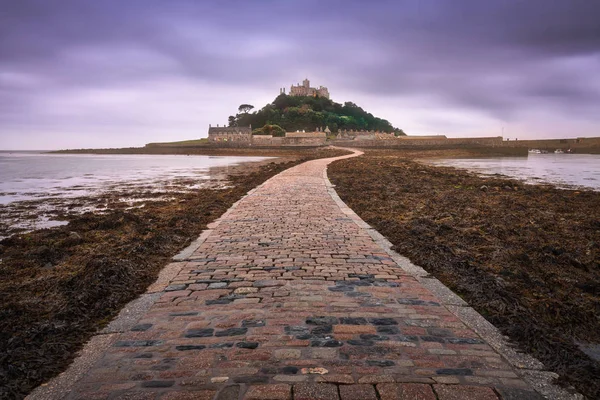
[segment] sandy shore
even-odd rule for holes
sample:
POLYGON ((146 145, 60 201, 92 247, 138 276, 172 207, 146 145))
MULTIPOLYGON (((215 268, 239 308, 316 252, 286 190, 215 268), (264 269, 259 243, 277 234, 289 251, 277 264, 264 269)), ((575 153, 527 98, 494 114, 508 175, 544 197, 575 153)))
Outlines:
POLYGON ((68 225, 14 235, 0 242, 0 353, 0 398, 21 398, 36 386, 62 371, 89 337, 113 318, 124 305, 144 292, 170 258, 199 235, 206 225, 218 217, 247 192, 275 174, 306 160, 347 154, 336 150, 315 149, 290 152, 277 159, 211 170, 213 186, 196 190, 166 193, 124 192, 107 193, 99 197, 77 199, 81 206, 103 204, 102 212, 63 213, 68 225), (143 207, 131 207, 120 199, 138 195, 146 199, 143 207))
POLYGON ((417 152, 367 151, 364 157, 334 163, 329 168, 329 175, 342 199, 367 222, 388 238, 399 253, 405 255, 449 286, 521 347, 542 361, 550 369, 560 374, 563 384, 572 386, 590 398, 600 398, 600 363, 587 356, 578 343, 600 345, 600 193, 591 191, 563 190, 547 185, 525 185, 518 181, 500 178, 484 178, 468 172, 448 167, 432 167, 417 159, 460 155, 417 152))

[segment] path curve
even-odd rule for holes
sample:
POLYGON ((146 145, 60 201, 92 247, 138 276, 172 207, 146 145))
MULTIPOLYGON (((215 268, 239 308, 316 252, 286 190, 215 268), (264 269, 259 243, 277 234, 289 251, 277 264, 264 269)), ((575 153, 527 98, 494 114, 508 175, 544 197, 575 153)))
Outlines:
POLYGON ((325 174, 329 162, 363 154, 356 150, 353 155, 309 161, 276 175, 248 194, 203 233, 195 245, 162 271, 160 278, 139 301, 124 310, 116 321, 85 348, 93 357, 77 362, 67 373, 31 394, 30 399, 205 399, 209 400, 322 399, 362 400, 423 399, 536 399, 541 398, 487 342, 453 314, 419 277, 404 271, 359 218, 338 199, 325 174))

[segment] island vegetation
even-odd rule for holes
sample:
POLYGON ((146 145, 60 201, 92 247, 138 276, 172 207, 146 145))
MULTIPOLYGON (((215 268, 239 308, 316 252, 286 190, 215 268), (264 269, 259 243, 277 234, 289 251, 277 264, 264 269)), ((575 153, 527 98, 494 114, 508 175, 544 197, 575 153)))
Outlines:
POLYGON ((251 126, 255 128, 254 134, 273 134, 273 136, 280 136, 286 132, 301 130, 313 131, 319 128, 329 127, 330 131, 335 133, 339 130, 357 130, 361 131, 370 130, 380 131, 389 133, 393 132, 398 136, 405 136, 404 130, 395 127, 387 120, 376 117, 352 102, 337 103, 325 97, 311 96, 291 96, 284 94, 279 94, 272 103, 266 105, 257 111, 251 112, 255 107, 247 103, 240 105, 237 114, 229 117, 229 127, 237 126, 244 127, 251 126))

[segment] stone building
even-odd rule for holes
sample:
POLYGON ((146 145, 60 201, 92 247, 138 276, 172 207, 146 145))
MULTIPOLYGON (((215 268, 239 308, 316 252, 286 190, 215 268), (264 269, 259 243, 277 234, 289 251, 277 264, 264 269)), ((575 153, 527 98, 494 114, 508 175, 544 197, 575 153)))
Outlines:
MULTIPOLYGON (((289 96, 315 96, 324 97, 329 99, 330 95, 327 88, 323 86, 316 88, 310 87, 310 81, 306 78, 301 85, 299 84, 296 86, 292 85, 290 89, 289 96)), ((284 93, 284 90, 282 88, 281 93, 284 93)))
POLYGON ((208 138, 209 142, 234 142, 239 144, 246 143, 250 144, 252 140, 252 127, 219 127, 218 124, 216 128, 209 125, 208 138))

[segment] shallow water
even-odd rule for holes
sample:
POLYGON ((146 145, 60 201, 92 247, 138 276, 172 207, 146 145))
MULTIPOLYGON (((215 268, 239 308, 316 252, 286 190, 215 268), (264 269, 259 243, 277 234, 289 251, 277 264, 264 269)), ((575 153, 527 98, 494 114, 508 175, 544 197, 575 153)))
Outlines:
POLYGON ((37 152, 0 152, 0 239, 15 233, 67 224, 62 217, 66 214, 78 214, 88 211, 104 212, 111 206, 105 201, 92 201, 103 194, 112 193, 123 193, 126 197, 118 197, 115 201, 127 208, 142 207, 146 201, 170 200, 169 193, 186 192, 205 187, 223 187, 223 183, 217 181, 210 176, 209 168, 233 166, 245 162, 260 161, 270 157, 237 157, 169 155, 88 155, 52 154, 37 152))
POLYGON ((186 185, 191 189, 201 186, 202 181, 210 178, 208 172, 209 168, 235 165, 244 162, 262 160, 266 157, 231 157, 159 155, 83 155, 47 154, 36 152, 0 152, 0 203, 5 205, 15 201, 29 200, 53 197, 69 197, 88 196, 107 189, 130 189, 138 185, 153 186, 156 191, 165 191, 182 180, 193 179, 195 183, 186 185))
POLYGON ((455 167, 472 171, 482 175, 490 175, 499 174, 518 179, 530 184, 539 183, 549 183, 560 188, 575 189, 591 189, 600 192, 600 155, 578 154, 537 154, 531 153, 526 157, 508 157, 465 159, 427 160, 429 164, 455 167))

